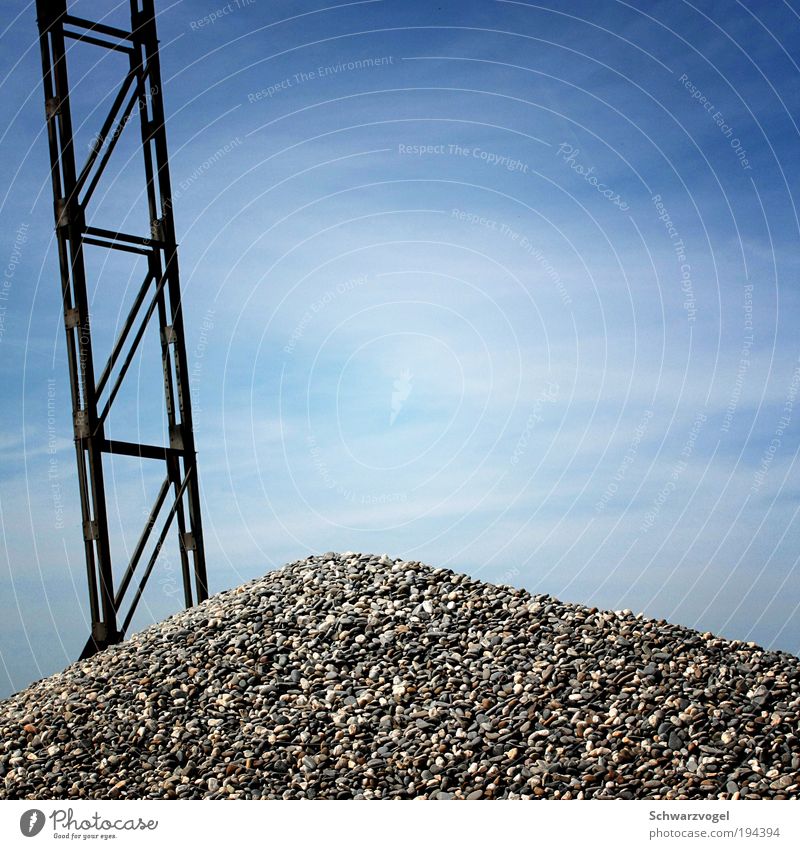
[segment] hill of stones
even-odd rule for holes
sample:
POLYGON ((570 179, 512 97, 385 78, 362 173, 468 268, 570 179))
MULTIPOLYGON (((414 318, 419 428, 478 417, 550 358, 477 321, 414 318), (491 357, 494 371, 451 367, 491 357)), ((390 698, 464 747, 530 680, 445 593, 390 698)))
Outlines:
POLYGON ((0 798, 413 799, 686 799, 797 798, 800 793, 800 661, 793 656, 631 614, 591 609, 425 565, 384 556, 330 553, 295 562, 174 616, 101 653, 0 702, 0 798))

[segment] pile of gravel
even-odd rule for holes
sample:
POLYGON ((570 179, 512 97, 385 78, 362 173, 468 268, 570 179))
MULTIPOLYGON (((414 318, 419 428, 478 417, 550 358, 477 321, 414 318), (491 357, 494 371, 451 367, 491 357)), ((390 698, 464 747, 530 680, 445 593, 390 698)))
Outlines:
POLYGON ((800 661, 795 657, 622 612, 599 611, 411 562, 366 555, 330 553, 292 564, 177 615, 0 703, 0 798, 690 798, 797 798, 800 793, 800 661))

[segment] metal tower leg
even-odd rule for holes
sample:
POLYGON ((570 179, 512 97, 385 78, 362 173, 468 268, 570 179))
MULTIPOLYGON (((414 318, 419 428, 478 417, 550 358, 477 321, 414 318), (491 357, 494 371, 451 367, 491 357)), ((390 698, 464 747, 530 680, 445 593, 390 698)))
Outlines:
POLYGON ((208 592, 179 277, 155 17, 153 0, 130 0, 131 28, 125 30, 69 15, 66 0, 37 0, 37 7, 57 237, 65 323, 92 630, 81 657, 85 657, 123 639, 172 524, 176 517, 185 605, 206 600, 208 592), (149 325, 157 322, 160 331, 164 397, 170 436, 168 447, 105 438, 106 422, 124 378, 149 325), (148 271, 98 380, 96 380, 84 253, 85 244, 145 256, 148 271), (116 585, 112 565, 102 455, 117 454, 165 462, 165 479, 124 572, 116 585), (66 39, 127 54, 130 66, 84 166, 77 172, 70 105, 66 39), (86 210, 121 134, 138 110, 151 233, 139 236, 86 225, 86 210), (160 519, 161 527, 124 618, 122 604, 160 519), (171 506, 160 516, 171 492, 171 506))

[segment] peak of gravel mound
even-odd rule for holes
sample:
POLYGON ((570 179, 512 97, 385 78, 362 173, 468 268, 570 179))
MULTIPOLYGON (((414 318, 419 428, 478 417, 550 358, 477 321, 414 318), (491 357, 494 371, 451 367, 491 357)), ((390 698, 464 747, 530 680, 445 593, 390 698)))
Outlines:
POLYGON ((412 562, 367 555, 330 553, 292 564, 177 615, 0 703, 0 798, 650 798, 654 799, 797 798, 800 791, 800 661, 795 657, 622 612, 589 609, 412 562))

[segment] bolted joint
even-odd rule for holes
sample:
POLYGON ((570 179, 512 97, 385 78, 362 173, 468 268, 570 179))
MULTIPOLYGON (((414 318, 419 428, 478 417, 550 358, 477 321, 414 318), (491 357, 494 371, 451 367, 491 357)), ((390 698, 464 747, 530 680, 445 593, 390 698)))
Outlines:
POLYGON ((66 198, 57 198, 54 205, 55 211, 56 227, 59 228, 68 226, 70 222, 69 207, 66 198))
POLYGON ((83 521, 83 530, 84 540, 88 542, 89 541, 97 540, 99 537, 98 525, 96 521, 92 520, 83 521))
POLYGON ((96 643, 100 646, 106 643, 108 635, 108 630, 106 624, 102 622, 94 622, 92 626, 92 637, 96 643))
POLYGON ((183 450, 184 446, 183 437, 183 430, 181 424, 178 424, 170 426, 170 447, 179 450, 183 450))
POLYGON ((65 310, 64 315, 65 326, 67 330, 72 330, 80 324, 80 314, 78 308, 69 308, 65 310))
POLYGON ((75 440, 87 439, 90 435, 89 430, 88 413, 84 410, 75 411, 73 419, 75 440))
POLYGON ((60 114, 61 104, 61 99, 57 96, 52 96, 54 97, 47 98, 45 102, 45 108, 46 118, 49 120, 60 114))
POLYGON ((146 120, 144 102, 142 102, 141 132, 146 140, 149 141, 152 139, 155 132, 155 126, 152 120, 146 120))

